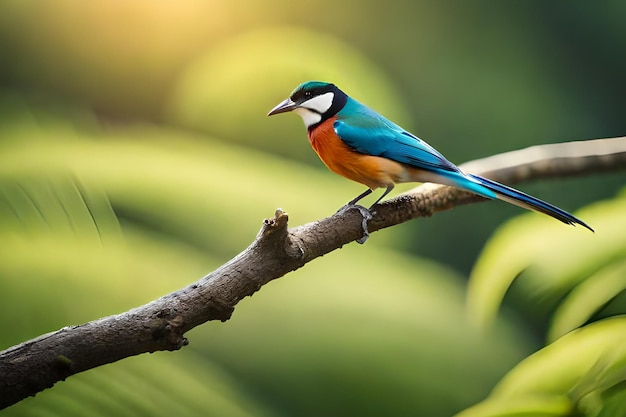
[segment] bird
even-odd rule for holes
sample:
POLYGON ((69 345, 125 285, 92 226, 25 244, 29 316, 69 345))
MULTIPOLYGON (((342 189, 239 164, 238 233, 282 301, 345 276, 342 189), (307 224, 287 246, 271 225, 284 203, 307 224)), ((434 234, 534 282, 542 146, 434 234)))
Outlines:
MULTIPOLYGON (((284 100, 269 111, 268 116, 292 111, 301 117, 307 130, 310 144, 324 164, 332 171, 346 178, 365 185, 367 189, 349 202, 346 206, 355 206, 357 202, 379 188, 386 189, 368 210, 372 211, 379 202, 393 190, 395 184, 407 182, 428 182, 446 185, 466 190, 488 199, 498 199, 526 209, 543 213, 569 225, 580 225, 594 232, 591 227, 568 212, 514 188, 474 174, 464 172, 428 143, 394 123, 370 108, 347 95, 333 83, 318 81, 308 81, 301 84, 284 100)), ((364 218, 364 232, 367 238, 366 222, 364 218)), ((364 216, 371 218, 371 214, 364 212, 364 216)))

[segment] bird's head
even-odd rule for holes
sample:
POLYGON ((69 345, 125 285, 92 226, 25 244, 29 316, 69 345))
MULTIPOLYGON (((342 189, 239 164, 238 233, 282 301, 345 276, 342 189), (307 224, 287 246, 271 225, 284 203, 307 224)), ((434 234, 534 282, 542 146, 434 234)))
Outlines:
POLYGON ((315 81, 309 81, 300 85, 291 93, 290 97, 281 102, 268 113, 268 116, 281 113, 292 111, 296 112, 302 119, 307 128, 312 128, 333 116, 342 109, 348 100, 348 96, 331 83, 315 81))

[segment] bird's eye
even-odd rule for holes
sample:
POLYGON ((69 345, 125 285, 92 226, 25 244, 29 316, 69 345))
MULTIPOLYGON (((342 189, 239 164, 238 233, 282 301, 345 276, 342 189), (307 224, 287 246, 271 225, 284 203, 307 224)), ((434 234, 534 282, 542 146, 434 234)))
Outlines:
POLYGON ((304 95, 307 99, 312 97, 312 95, 311 91, 305 91, 304 95))

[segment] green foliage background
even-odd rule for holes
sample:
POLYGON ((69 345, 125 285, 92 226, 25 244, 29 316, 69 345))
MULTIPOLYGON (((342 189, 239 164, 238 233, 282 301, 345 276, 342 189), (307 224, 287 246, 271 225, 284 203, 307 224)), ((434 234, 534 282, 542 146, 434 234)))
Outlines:
MULTIPOLYGON (((309 79, 329 80, 425 139, 456 163, 534 144, 623 135, 624 51, 624 2, 543 1, 511 2, 395 2, 179 1, 8 1, 0 5, 0 316, 0 349, 64 326, 124 311, 196 280, 245 248, 277 206, 288 211, 292 226, 329 215, 363 189, 326 171, 308 146, 302 124, 294 115, 266 119, 265 114, 300 82, 309 79)), ((254 297, 242 301, 229 323, 209 323, 189 333, 191 344, 180 352, 144 355, 81 374, 3 412, 7 415, 214 415, 219 416, 450 415, 484 399, 494 385, 516 363, 543 345, 544 330, 553 338, 591 318, 596 311, 549 329, 553 298, 536 310, 536 282, 543 282, 556 274, 548 268, 513 287, 502 314, 488 333, 468 322, 464 299, 466 279, 486 239, 509 217, 521 214, 517 208, 491 203, 467 207, 376 233, 365 246, 349 245, 266 287, 254 297)), ((472 292, 485 282, 506 290, 510 264, 497 265, 520 248, 522 270, 535 261, 566 263, 571 250, 581 262, 567 289, 606 266, 612 269, 598 280, 612 283, 613 293, 596 296, 596 305, 620 292, 625 220, 622 209, 603 210, 586 210, 584 219, 594 227, 609 217, 615 222, 596 230, 615 239, 593 240, 585 231, 550 222, 520 228, 532 234, 516 247, 518 233, 495 239, 474 271, 472 292), (558 242, 540 255, 529 250, 548 235, 558 242), (592 249, 589 261, 580 257, 592 249)), ((526 185, 523 189, 569 210, 603 199, 610 207, 620 207, 624 197, 611 200, 624 184, 624 172, 526 185)), ((469 300, 478 305, 498 306, 502 296, 485 285, 469 300)), ((619 298, 603 317, 625 312, 619 298)))

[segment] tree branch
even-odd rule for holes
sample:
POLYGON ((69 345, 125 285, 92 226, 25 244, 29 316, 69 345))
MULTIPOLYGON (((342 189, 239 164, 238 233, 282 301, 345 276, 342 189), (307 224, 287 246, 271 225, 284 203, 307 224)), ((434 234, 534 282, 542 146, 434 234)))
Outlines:
MULTIPOLYGON (((209 320, 228 321, 237 302, 254 293, 267 283, 301 267, 315 259, 362 237, 362 216, 358 210, 344 210, 322 220, 288 229, 288 215, 278 208, 273 218, 265 220, 254 242, 237 256, 213 272, 191 285, 127 312, 99 319, 85 324, 63 328, 0 352, 0 408, 4 408, 37 393, 74 374, 137 354, 162 350, 177 350, 189 343, 183 335, 189 330, 209 320)), ((539 146, 499 155, 465 164, 462 168, 467 171, 487 176, 495 180, 508 183, 547 177, 579 175, 626 168, 626 137, 539 146)), ((425 184, 378 206, 368 225, 370 233, 419 217, 427 217, 456 206, 481 201, 481 197, 454 188, 430 184, 425 184)))

